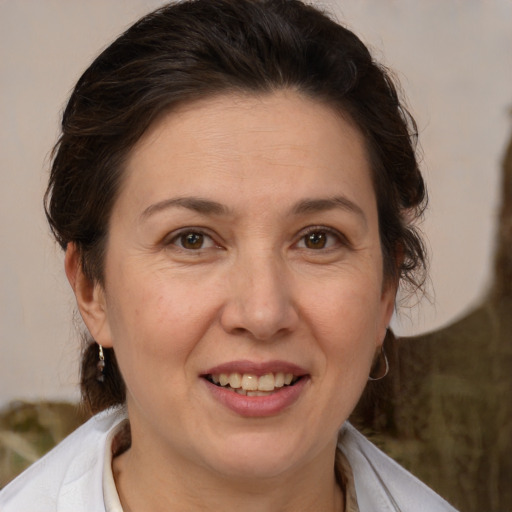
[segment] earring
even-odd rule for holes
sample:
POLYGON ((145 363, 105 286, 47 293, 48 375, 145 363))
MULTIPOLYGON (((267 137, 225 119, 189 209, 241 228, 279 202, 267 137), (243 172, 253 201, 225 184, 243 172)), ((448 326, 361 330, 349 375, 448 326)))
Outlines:
POLYGON ((103 351, 103 347, 99 344, 99 359, 97 363, 97 378, 96 376, 97 381, 103 383, 105 379, 105 360, 103 351))
POLYGON ((380 380, 384 378, 388 375, 389 369, 389 363, 383 345, 381 345, 381 348, 378 362, 374 366, 371 371, 378 370, 380 375, 373 377, 370 372, 368 379, 370 381, 376 381, 380 380))

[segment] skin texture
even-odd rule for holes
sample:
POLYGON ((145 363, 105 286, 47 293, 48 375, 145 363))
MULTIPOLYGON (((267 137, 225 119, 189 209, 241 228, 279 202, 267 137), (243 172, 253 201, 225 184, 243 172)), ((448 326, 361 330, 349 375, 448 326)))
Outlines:
POLYGON ((333 467, 337 432, 354 407, 366 383, 374 355, 381 344, 393 310, 396 288, 384 284, 376 202, 362 137, 352 124, 328 107, 289 90, 264 96, 227 95, 187 105, 163 117, 136 146, 128 159, 124 183, 112 213, 106 254, 104 287, 88 281, 81 272, 73 244, 67 248, 66 269, 85 323, 96 341, 106 347, 114 347, 127 387, 127 402, 132 431, 132 447, 114 461, 114 473, 125 510, 280 510, 342 510, 342 496, 334 480, 333 467), (274 415, 251 418, 234 413, 214 397, 202 375, 211 367, 239 359, 259 363, 278 360, 296 364, 305 370, 308 378, 297 400, 274 415), (183 247, 184 233, 204 233, 199 245, 183 247), (312 231, 320 242, 307 242, 312 231))

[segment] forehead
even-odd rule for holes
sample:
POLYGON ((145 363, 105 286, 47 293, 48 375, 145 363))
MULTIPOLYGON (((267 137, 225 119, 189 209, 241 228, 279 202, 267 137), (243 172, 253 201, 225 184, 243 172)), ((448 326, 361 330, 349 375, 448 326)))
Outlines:
POLYGON ((138 199, 149 198, 154 202, 176 194, 208 196, 213 193, 244 201, 249 196, 266 200, 283 193, 289 195, 291 201, 301 194, 325 196, 333 186, 338 186, 356 199, 362 191, 372 187, 368 160, 363 137, 356 127, 335 109, 291 91, 281 91, 265 95, 248 95, 228 94, 187 104, 165 115, 153 125, 133 149, 127 161, 124 187, 125 193, 136 192, 138 199))

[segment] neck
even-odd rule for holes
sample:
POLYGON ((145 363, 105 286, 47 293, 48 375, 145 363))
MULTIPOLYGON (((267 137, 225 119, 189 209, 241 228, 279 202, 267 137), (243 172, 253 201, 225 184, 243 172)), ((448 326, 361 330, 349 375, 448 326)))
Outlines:
POLYGON ((224 476, 211 469, 200 466, 178 457, 174 454, 170 456, 161 450, 147 450, 143 443, 138 444, 136 434, 130 449, 114 459, 113 468, 116 485, 124 512, 169 511, 191 512, 209 510, 221 510, 225 512, 259 512, 263 510, 269 512, 344 511, 344 498, 341 490, 337 484, 334 472, 335 446, 330 445, 327 450, 301 468, 290 470, 281 475, 265 478, 224 476))

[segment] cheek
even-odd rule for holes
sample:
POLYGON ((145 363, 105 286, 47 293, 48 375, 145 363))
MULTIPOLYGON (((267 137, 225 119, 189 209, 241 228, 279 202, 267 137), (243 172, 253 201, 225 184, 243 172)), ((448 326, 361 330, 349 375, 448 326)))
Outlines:
POLYGON ((316 294, 310 297, 310 313, 309 324, 314 330, 313 336, 321 347, 325 360, 325 367, 321 372, 328 377, 330 386, 347 391, 345 396, 356 400, 366 383, 379 339, 379 323, 378 318, 381 313, 380 293, 372 283, 368 283, 364 286, 350 286, 346 283, 329 288, 330 293, 316 294))
POLYGON ((188 283, 151 273, 140 275, 124 271, 117 279, 113 279, 109 303, 109 317, 114 346, 122 362, 129 359, 142 361, 151 359, 157 366, 171 365, 183 360, 187 354, 199 341, 215 315, 216 298, 200 294, 188 283), (130 279, 121 278, 130 274, 130 279), (115 287, 115 283, 120 283, 120 287, 115 287))
POLYGON ((307 300, 309 304, 308 311, 313 325, 322 339, 343 339, 348 344, 359 344, 363 342, 374 344, 378 331, 379 319, 382 313, 381 309, 380 292, 371 282, 355 283, 345 282, 343 283, 334 283, 322 292, 310 294, 307 300))
POLYGON ((374 356, 377 333, 375 318, 377 301, 369 294, 361 292, 359 287, 337 287, 311 297, 309 324, 314 330, 312 334, 316 349, 321 355, 313 377, 318 389, 316 408, 315 413, 322 425, 327 426, 335 433, 354 409, 366 385, 374 356))

